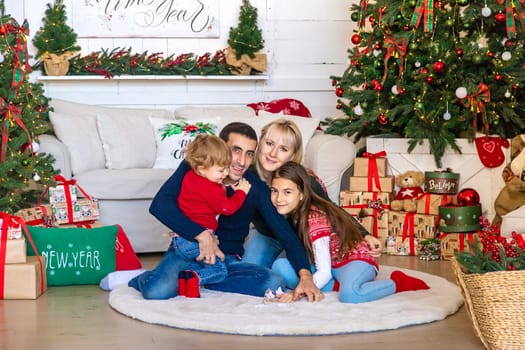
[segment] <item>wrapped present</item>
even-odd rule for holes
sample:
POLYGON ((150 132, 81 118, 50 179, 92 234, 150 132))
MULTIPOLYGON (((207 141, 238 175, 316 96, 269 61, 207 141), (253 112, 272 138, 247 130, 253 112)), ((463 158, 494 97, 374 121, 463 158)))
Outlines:
POLYGON ((456 194, 459 189, 459 173, 454 173, 447 169, 446 171, 425 171, 425 192, 433 193, 438 194, 456 194))
POLYGON ((434 215, 439 215, 439 206, 442 206, 450 204, 457 204, 457 197, 454 195, 423 193, 417 197, 417 205, 416 212, 421 214, 434 215))
POLYGON ((22 209, 16 212, 14 215, 20 217, 25 221, 26 225, 36 226, 53 227, 58 225, 52 211, 51 205, 48 204, 44 205, 40 205, 32 208, 22 209))
POLYGON ((448 205, 439 207, 439 230, 442 232, 466 232, 475 231, 481 228, 480 217, 482 216, 481 205, 477 203, 477 205, 462 206, 448 205))
POLYGON ((9 215, 5 213, 0 213, 0 226, 2 230, 2 238, 5 230, 5 239, 12 240, 20 239, 23 237, 22 230, 22 226, 16 221, 11 220, 9 215))
POLYGON ((385 177, 387 170, 387 160, 385 150, 380 152, 374 153, 364 152, 361 157, 356 157, 354 160, 354 169, 353 176, 378 177, 385 177))
POLYGON ((359 222, 366 230, 380 241, 382 245, 382 251, 386 253, 386 239, 388 235, 388 215, 386 210, 381 210, 377 208, 364 208, 348 206, 343 206, 342 208, 357 219, 359 222))
POLYGON ((341 191, 340 194, 340 205, 343 206, 351 205, 366 204, 371 201, 376 202, 380 201, 380 204, 387 209, 391 208, 390 207, 390 203, 392 196, 392 192, 378 192, 356 191, 341 191))
POLYGON ((424 239, 434 238, 436 233, 436 224, 435 226, 436 217, 432 215, 427 215, 408 212, 389 211, 388 233, 387 246, 387 253, 394 255, 417 255, 417 247, 419 242, 424 239))
POLYGON ((59 225, 98 220, 100 216, 98 203, 98 199, 85 198, 81 198, 70 204, 65 203, 55 204, 51 205, 54 218, 59 225))
MULTIPOLYGON (((10 239, 6 240, 5 264, 21 263, 25 263, 27 258, 26 251, 26 243, 25 238, 22 237, 21 239, 10 239)), ((0 245, 4 244, 0 241, 0 245)))
POLYGON ((464 233, 443 233, 438 236, 440 241, 441 251, 441 259, 448 260, 453 257, 455 252, 460 252, 470 248, 469 242, 474 245, 474 236, 477 232, 466 232, 464 233))
POLYGON ((359 192, 363 191, 368 192, 393 192, 395 183, 395 176, 390 176, 373 178, 358 176, 351 176, 349 186, 350 191, 355 191, 359 192))
POLYGON ((77 190, 76 186, 68 183, 64 184, 49 188, 49 200, 50 204, 54 205, 63 203, 66 204, 77 200, 77 190))
POLYGON ((28 256, 26 263, 8 264, 4 265, 2 280, 0 280, 0 299, 37 299, 47 288, 45 266, 45 257, 41 256, 28 256))

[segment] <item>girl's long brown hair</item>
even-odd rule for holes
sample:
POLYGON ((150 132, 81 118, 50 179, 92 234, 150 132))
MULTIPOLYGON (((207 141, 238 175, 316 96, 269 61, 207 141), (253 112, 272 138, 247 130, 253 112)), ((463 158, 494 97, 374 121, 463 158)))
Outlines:
POLYGON ((287 179, 295 183, 303 194, 303 198, 295 209, 290 215, 293 225, 307 252, 312 262, 313 260, 313 252, 310 240, 310 234, 308 219, 312 206, 321 212, 327 217, 332 229, 339 237, 341 242, 340 252, 347 249, 352 249, 363 239, 358 228, 352 219, 340 207, 316 194, 312 189, 311 184, 311 178, 303 166, 290 160, 274 172, 272 179, 277 178, 282 178, 287 179))

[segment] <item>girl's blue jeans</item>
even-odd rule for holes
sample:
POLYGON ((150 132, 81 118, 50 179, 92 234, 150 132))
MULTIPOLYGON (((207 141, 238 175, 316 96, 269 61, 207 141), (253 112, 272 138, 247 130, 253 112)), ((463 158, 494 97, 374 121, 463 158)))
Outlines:
MULTIPOLYGON (((274 290, 285 287, 283 279, 277 274, 268 268, 244 262, 235 256, 227 254, 224 263, 228 271, 228 275, 222 282, 205 285, 207 289, 220 291, 237 293, 262 297, 268 288, 274 290)), ((128 285, 138 290, 142 294, 145 299, 168 299, 177 296, 178 286, 178 275, 180 271, 191 269, 192 264, 181 252, 174 248, 174 243, 172 239, 170 246, 157 266, 152 271, 147 271, 131 280, 128 285)))

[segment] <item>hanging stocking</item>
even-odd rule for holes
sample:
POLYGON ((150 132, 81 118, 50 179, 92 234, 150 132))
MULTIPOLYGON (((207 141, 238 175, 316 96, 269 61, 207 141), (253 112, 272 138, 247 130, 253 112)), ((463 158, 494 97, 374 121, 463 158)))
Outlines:
POLYGON ((510 145, 508 140, 506 138, 502 138, 498 136, 482 136, 475 138, 475 142, 479 157, 483 165, 488 168, 494 168, 500 166, 505 160, 505 156, 503 152, 502 147, 509 148, 510 145))

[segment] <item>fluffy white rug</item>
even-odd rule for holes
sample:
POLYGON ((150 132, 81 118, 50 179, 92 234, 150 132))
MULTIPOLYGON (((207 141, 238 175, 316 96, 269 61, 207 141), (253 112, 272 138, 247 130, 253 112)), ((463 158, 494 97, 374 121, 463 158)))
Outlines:
MULTIPOLYGON (((399 293, 377 301, 355 305, 339 303, 336 293, 327 293, 323 302, 311 303, 304 301, 291 304, 271 303, 263 303, 263 299, 244 295, 203 290, 199 299, 177 297, 167 300, 145 300, 135 289, 123 286, 115 288, 109 295, 109 304, 117 311, 132 318, 150 323, 185 329, 233 334, 252 335, 327 335, 395 329, 401 327, 441 320, 456 312, 463 303, 463 299, 457 286, 440 277, 412 270, 399 269, 411 275, 425 280, 431 288, 429 290, 399 293)), ((381 266, 378 278, 387 278, 394 268, 390 266, 381 266)))

